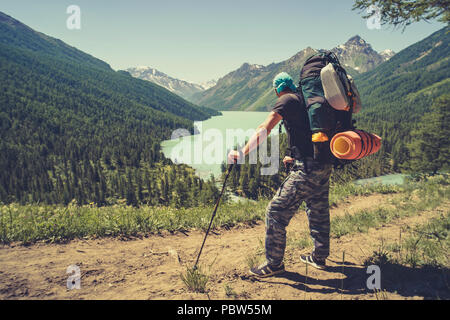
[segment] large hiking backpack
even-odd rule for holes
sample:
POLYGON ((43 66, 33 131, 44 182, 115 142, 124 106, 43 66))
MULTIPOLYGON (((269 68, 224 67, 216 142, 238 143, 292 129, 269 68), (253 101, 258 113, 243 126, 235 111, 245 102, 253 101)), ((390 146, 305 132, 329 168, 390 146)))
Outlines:
POLYGON ((307 59, 301 71, 299 88, 302 92, 306 105, 310 122, 310 125, 313 136, 314 154, 314 158, 320 162, 339 164, 347 163, 349 161, 340 161, 331 153, 330 146, 330 142, 334 136, 338 133, 355 129, 352 114, 360 111, 361 107, 361 102, 358 91, 351 77, 342 66, 334 53, 329 51, 320 51, 307 59))

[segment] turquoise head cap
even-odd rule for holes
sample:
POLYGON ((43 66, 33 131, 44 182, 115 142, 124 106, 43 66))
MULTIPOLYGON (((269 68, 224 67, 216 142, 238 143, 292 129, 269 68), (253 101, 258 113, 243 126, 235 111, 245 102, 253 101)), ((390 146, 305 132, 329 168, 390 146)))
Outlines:
POLYGON ((273 86, 276 90, 278 94, 288 88, 289 89, 294 92, 296 92, 298 88, 294 85, 293 80, 291 76, 285 72, 282 72, 275 77, 273 81, 273 86))

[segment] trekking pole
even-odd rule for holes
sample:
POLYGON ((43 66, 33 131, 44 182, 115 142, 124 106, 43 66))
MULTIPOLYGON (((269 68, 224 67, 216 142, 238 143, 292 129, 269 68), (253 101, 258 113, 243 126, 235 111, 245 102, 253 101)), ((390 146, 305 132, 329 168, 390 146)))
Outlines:
POLYGON ((195 264, 193 268, 193 270, 197 270, 197 265, 199 261, 205 242, 210 230, 217 211, 220 201, 224 193, 226 185, 226 183, 231 172, 233 168, 234 164, 230 164, 228 168, 228 171, 225 177, 221 192, 218 199, 217 200, 211 219, 209 226, 207 230, 201 247, 195 264))

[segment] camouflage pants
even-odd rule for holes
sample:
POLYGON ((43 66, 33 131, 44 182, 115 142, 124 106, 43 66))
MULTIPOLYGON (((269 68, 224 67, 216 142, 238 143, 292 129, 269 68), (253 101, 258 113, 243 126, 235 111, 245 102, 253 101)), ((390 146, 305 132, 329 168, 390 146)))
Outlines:
POLYGON ((332 169, 332 165, 325 165, 308 161, 306 167, 303 162, 298 162, 281 186, 267 208, 266 215, 266 238, 265 242, 267 262, 271 265, 280 265, 283 260, 286 244, 286 229, 291 219, 297 211, 302 203, 306 202, 306 211, 309 222, 310 234, 314 242, 314 250, 313 255, 320 260, 327 258, 329 254, 329 240, 330 226, 329 203, 329 179, 332 169))

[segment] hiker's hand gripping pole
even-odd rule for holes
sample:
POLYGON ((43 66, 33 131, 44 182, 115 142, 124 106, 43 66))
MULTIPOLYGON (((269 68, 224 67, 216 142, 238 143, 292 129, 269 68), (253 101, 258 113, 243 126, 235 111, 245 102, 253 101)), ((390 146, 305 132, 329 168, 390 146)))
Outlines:
POLYGON ((197 258, 195 264, 192 270, 196 270, 205 242, 210 230, 218 208, 220 201, 224 193, 226 185, 226 183, 235 163, 233 163, 229 165, 227 173, 225 177, 221 192, 216 202, 214 210, 207 230, 202 244, 197 258))
POLYGON ((295 159, 291 157, 287 156, 283 159, 283 162, 285 166, 286 172, 289 174, 293 167, 295 159))

